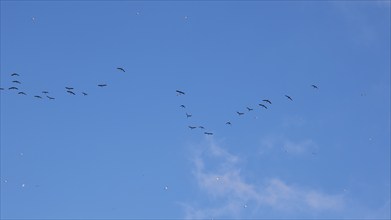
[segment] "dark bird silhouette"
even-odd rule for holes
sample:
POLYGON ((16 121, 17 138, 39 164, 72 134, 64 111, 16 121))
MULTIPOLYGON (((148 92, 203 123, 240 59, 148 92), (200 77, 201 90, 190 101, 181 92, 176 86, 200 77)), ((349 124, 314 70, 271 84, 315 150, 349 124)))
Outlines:
POLYGON ((4 90, 5 89, 1 87, 0 90, 4 90))
POLYGON ((9 90, 18 90, 18 88, 16 87, 10 87, 9 90))
POLYGON ((180 105, 181 108, 186 108, 185 105, 180 105))
POLYGON ((64 87, 68 90, 73 90, 75 88, 69 87, 64 87))
POLYGON ((103 87, 107 86, 107 84, 98 84, 99 87, 103 87))
POLYGON ((177 90, 176 89, 177 95, 185 95, 185 93, 183 91, 177 90))
POLYGON ((204 134, 209 135, 213 135, 213 133, 209 132, 204 132, 204 134))
POLYGON ((50 92, 46 91, 42 91, 43 94, 48 94, 50 92))
POLYGON ((237 110, 237 113, 239 116, 244 114, 245 113, 239 112, 237 110))
POLYGON ((314 89, 318 89, 319 88, 315 85, 311 85, 314 89))
POLYGON ((18 76, 20 75, 16 73, 12 73, 14 74, 11 74, 11 76, 18 76))
POLYGON ((37 95, 35 96, 34 97, 42 99, 42 97, 37 95))
POLYGON ((197 127, 193 126, 187 126, 192 130, 196 128, 197 127))
POLYGON ((290 97, 291 96, 286 95, 284 96, 286 97, 292 101, 294 100, 290 97))
POLYGON ((259 106, 264 107, 266 110, 267 108, 268 107, 262 104, 259 104, 259 106))
POLYGON ((53 100, 56 98, 48 96, 47 97, 48 99, 53 100))
POLYGON ((230 121, 229 121, 225 123, 228 125, 232 125, 230 121))
POLYGON ((20 84, 21 84, 21 82, 16 80, 15 80, 11 82, 15 83, 20 84))
POLYGON ((266 103, 272 104, 270 100, 265 99, 265 100, 262 101, 266 102, 268 102, 266 103))
POLYGON ((247 107, 246 107, 248 111, 252 111, 254 109, 247 107))
POLYGON ((21 95, 26 95, 26 93, 22 92, 17 93, 21 95))
POLYGON ((70 90, 66 91, 70 94, 74 95, 76 94, 72 91, 68 91, 70 90))
POLYGON ((85 96, 89 95, 87 93, 83 92, 81 93, 85 96))
POLYGON ((200 129, 206 129, 202 126, 199 126, 200 129))
POLYGON ((125 70, 123 68, 119 67, 116 69, 119 70, 123 72, 125 72, 125 70))
POLYGON ((192 114, 190 114, 186 113, 187 118, 192 117, 192 114))

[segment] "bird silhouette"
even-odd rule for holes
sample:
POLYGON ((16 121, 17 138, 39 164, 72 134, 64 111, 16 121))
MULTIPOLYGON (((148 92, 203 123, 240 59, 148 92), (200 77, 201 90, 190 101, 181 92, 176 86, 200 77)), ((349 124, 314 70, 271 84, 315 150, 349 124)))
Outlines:
POLYGON ((43 94, 48 94, 50 92, 46 91, 42 91, 43 94))
POLYGON ((18 88, 16 87, 10 87, 9 90, 18 90, 18 88))
POLYGON ((123 72, 125 72, 125 70, 123 68, 119 67, 116 69, 119 70, 123 72))
POLYGON ((0 87, 0 90, 4 90, 4 88, 0 87))
POLYGON ((232 125, 230 121, 229 121, 225 123, 228 125, 232 125))
POLYGON ((48 99, 53 100, 56 98, 48 96, 47 97, 48 99))
POLYGON ((259 106, 264 107, 266 110, 267 108, 268 107, 262 104, 259 104, 259 106))
POLYGON ((42 97, 37 95, 35 96, 34 97, 42 99, 42 97))
POLYGON ((11 76, 18 76, 20 75, 16 73, 12 73, 14 74, 11 74, 11 76))
POLYGON ((21 95, 26 95, 26 93, 22 92, 17 93, 21 95))
POLYGON ((314 89, 318 89, 319 88, 315 85, 311 85, 314 89))
POLYGON ((21 82, 16 80, 15 80, 11 82, 15 83, 20 84, 21 84, 21 82))
POLYGON ((89 95, 87 93, 83 92, 81 93, 85 96, 89 95))
POLYGON ((199 126, 200 129, 206 129, 202 126, 199 126))
POLYGON ((77 95, 72 91, 68 90, 67 92, 70 94, 75 95, 77 95))
POLYGON ((68 90, 73 90, 75 88, 69 87, 64 87, 68 90))
POLYGON ((286 95, 284 96, 286 97, 292 101, 294 100, 290 97, 291 96, 286 95))
POLYGON ((177 95, 185 95, 185 92, 178 90, 177 91, 176 89, 177 95))
POLYGON ((193 126, 187 126, 192 130, 196 128, 197 127, 193 126))
POLYGON ((237 114, 240 116, 244 114, 244 113, 237 111, 237 114))
POLYGON ((180 105, 181 108, 186 108, 185 105, 180 105))
POLYGON ((98 84, 99 87, 106 87, 108 85, 106 84, 98 84))
POLYGON ((192 117, 192 114, 190 114, 186 113, 187 118, 192 117))
POLYGON ((213 135, 213 133, 209 132, 204 132, 204 134, 209 135, 213 135))
POLYGON ((252 111, 254 109, 247 107, 246 107, 248 111, 252 111))
POLYGON ((262 101, 269 103, 270 104, 272 104, 270 100, 266 99, 262 101))

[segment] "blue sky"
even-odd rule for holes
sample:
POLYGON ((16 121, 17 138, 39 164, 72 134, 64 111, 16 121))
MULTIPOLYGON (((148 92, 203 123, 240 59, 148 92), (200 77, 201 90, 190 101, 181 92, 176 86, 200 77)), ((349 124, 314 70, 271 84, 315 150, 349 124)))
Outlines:
POLYGON ((386 1, 324 1, 320 2, 222 1, 205 2, 75 1, 1 1, 1 100, 1 197, 1 219, 36 218, 40 219, 79 218, 314 218, 390 218, 390 3, 386 1), (74 87, 75 95, 67 94, 65 87, 74 87), (41 91, 47 91, 55 100, 48 100, 41 91), (185 91, 185 95, 176 95, 176 90, 185 91), (260 108, 259 103, 267 105, 268 109, 260 108), (123 67, 126 72, 118 71, 116 67, 123 67), (7 89, 17 85, 18 91, 7 89), (108 84, 100 89, 97 84, 108 84), (273 104, 264 103, 268 98, 273 104), (241 117, 236 111, 245 112, 241 117), (198 127, 192 131, 188 126, 198 127))

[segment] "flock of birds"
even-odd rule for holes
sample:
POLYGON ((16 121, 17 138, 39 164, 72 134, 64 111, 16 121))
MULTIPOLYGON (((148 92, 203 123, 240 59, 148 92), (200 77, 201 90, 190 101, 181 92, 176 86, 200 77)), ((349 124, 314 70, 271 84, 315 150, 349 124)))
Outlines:
MULTIPOLYGON (((268 99, 264 99, 263 98, 262 103, 257 104, 261 107, 265 109, 268 109, 268 105, 270 105, 273 103, 268 99)), ((188 128, 192 130, 198 128, 205 130, 205 127, 203 126, 195 126, 189 125, 188 128)), ((185 92, 180 90, 176 90, 177 96, 185 95, 185 92)), ((244 112, 236 111, 237 115, 240 116, 244 115, 246 113, 244 112)), ((289 101, 293 101, 292 97, 288 95, 284 95, 289 101)), ((246 108, 248 112, 253 111, 254 109, 247 106, 246 108)), ((213 132, 211 132, 205 131, 204 134, 207 135, 213 135, 213 132)), ((310 86, 314 89, 318 89, 318 86, 313 84, 310 86)), ((193 115, 186 112, 186 117, 189 118, 193 115)), ((231 121, 227 121, 225 124, 230 126, 232 125, 231 121)), ((182 104, 181 106, 180 104, 180 108, 186 108, 186 106, 182 104)))

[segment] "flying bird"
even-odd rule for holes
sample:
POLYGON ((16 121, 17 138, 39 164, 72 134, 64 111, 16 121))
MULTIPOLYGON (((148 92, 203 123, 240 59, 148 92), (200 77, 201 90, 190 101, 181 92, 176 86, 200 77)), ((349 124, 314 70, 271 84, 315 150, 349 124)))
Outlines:
POLYGON ((47 97, 48 99, 53 100, 56 98, 48 96, 47 97))
POLYGON ((99 87, 103 87, 107 86, 107 84, 98 84, 99 87))
POLYGON ((69 87, 64 87, 68 90, 73 90, 75 88, 69 87))
POLYGON ((318 89, 319 88, 315 85, 311 85, 314 89, 318 89))
POLYGON ((87 93, 83 92, 81 93, 85 96, 89 95, 87 93))
POLYGON ((192 114, 190 114, 186 113, 187 118, 192 117, 192 114))
POLYGON ((26 93, 22 92, 17 93, 21 95, 26 95, 26 93))
POLYGON ((259 104, 259 106, 264 107, 266 110, 267 108, 268 107, 262 104, 259 104))
POLYGON ((239 112, 237 110, 237 113, 239 116, 244 114, 245 113, 239 112))
POLYGON ((270 100, 266 99, 262 101, 269 103, 270 104, 272 104, 270 100))
POLYGON ((76 95, 73 91, 67 90, 68 93, 74 95, 76 95))
POLYGON ((197 127, 193 126, 187 126, 192 130, 196 128, 197 127))
POLYGON ((16 87, 10 87, 9 90, 18 90, 18 88, 16 87))
POLYGON ((185 105, 180 105, 181 108, 186 108, 185 105))
POLYGON ((246 107, 248 111, 252 111, 254 109, 247 107, 246 107))
POLYGON ((199 126, 200 129, 206 129, 202 126, 199 126))
POLYGON ((185 93, 183 91, 177 90, 176 89, 177 95, 185 95, 185 93))
POLYGON ((0 87, 0 90, 4 90, 4 88, 0 87))
POLYGON ((15 83, 20 84, 21 84, 21 82, 16 80, 15 80, 11 82, 15 83))
POLYGON ((42 97, 37 95, 35 96, 34 97, 42 99, 42 97))
POLYGON ((204 134, 209 135, 213 135, 213 133, 209 132, 204 132, 204 134))
POLYGON ((286 97, 292 101, 294 100, 290 97, 291 96, 286 95, 284 96, 286 97))
POLYGON ((50 92, 46 91, 42 91, 43 94, 48 94, 50 92))
POLYGON ((20 75, 16 73, 12 73, 14 74, 11 74, 11 76, 18 76, 20 75))
POLYGON ((229 121, 225 123, 228 125, 232 125, 230 121, 229 121))
POLYGON ((123 68, 119 67, 116 69, 119 70, 123 72, 125 72, 125 70, 123 68))

